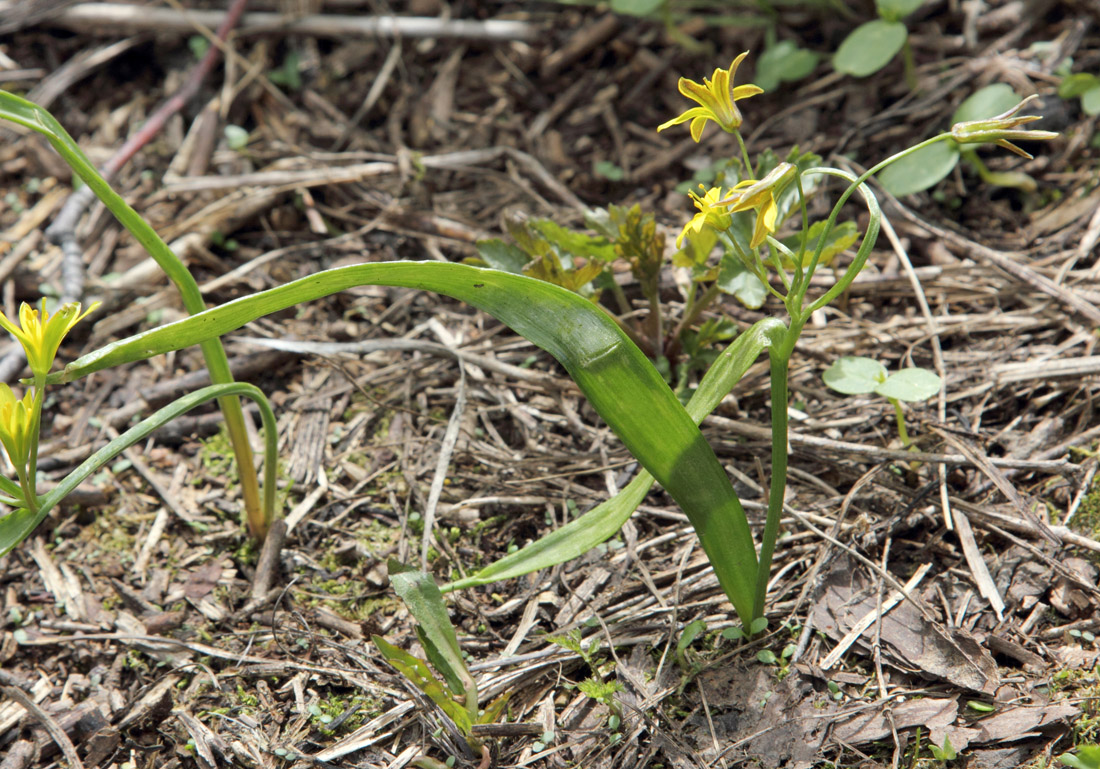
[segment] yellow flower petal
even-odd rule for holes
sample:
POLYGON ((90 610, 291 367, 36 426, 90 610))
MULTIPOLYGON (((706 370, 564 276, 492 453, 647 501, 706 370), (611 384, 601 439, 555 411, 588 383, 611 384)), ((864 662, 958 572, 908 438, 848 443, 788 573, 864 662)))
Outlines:
POLYGON ((691 120, 691 134, 694 141, 699 142, 707 120, 713 120, 724 130, 731 133, 737 130, 742 122, 742 115, 734 102, 762 93, 763 89, 751 84, 731 87, 737 68, 749 52, 744 52, 735 58, 728 69, 715 69, 711 77, 700 84, 682 76, 677 83, 679 92, 700 105, 661 125, 657 131, 691 120))

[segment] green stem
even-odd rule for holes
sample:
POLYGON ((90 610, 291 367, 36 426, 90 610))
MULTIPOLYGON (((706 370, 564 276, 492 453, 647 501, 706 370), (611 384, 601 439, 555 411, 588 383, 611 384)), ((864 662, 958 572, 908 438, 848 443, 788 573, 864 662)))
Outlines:
MULTIPOLYGON (((172 281, 180 292, 183 304, 189 315, 205 311, 206 306, 197 283, 185 265, 142 217, 119 196, 99 173, 60 124, 45 110, 26 102, 38 120, 29 126, 45 134, 53 146, 75 172, 128 230, 172 281)), ((274 507, 262 508, 258 482, 239 398, 232 396, 219 399, 238 466, 242 494, 249 531, 254 538, 263 539, 274 516, 274 507)), ((200 345, 212 382, 216 384, 228 384, 234 382, 221 340, 214 338, 200 345)))
POLYGON ((748 151, 740 132, 735 130, 733 133, 736 138, 739 145, 745 170, 747 176, 742 178, 751 178, 753 174, 753 167, 751 163, 748 151))
POLYGON ((912 444, 907 430, 902 407, 898 399, 888 397, 888 400, 894 408, 898 432, 904 448, 912 448, 912 444))
POLYGON ((753 612, 753 619, 762 618, 774 550, 779 531, 785 493, 788 465, 788 364, 804 321, 801 317, 794 317, 789 329, 776 330, 772 337, 772 345, 769 351, 770 367, 772 431, 771 474, 767 515, 760 541, 760 552, 758 561, 753 612))
POLYGON ((37 482, 37 460, 41 421, 41 412, 44 401, 45 382, 43 378, 36 377, 34 385, 35 391, 31 419, 28 431, 30 442, 26 472, 26 482, 22 476, 20 479, 28 506, 34 512, 37 500, 36 488, 37 482))
POLYGON ((914 92, 918 89, 918 83, 915 70, 915 62, 911 44, 907 33, 902 49, 904 72, 906 83, 910 90, 914 92))

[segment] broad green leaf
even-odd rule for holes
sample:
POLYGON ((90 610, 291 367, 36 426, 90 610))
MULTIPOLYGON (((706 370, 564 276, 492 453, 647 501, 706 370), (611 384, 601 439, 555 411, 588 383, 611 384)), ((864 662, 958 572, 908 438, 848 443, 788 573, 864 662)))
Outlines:
POLYGON ((954 113, 952 119, 952 124, 987 119, 1003 113, 1017 105, 1021 100, 1012 87, 1004 83, 995 83, 978 90, 961 103, 954 113))
POLYGON ((876 0, 877 11, 882 18, 891 21, 898 21, 910 15, 914 12, 923 4, 924 0, 876 0))
POLYGON ((763 305, 767 295, 767 288, 758 277, 748 270, 737 256, 728 252, 723 255, 717 282, 718 289, 725 293, 732 295, 746 307, 750 309, 758 309, 763 305))
POLYGON ((1081 106, 1083 111, 1088 115, 1092 116, 1100 114, 1100 85, 1097 86, 1085 92, 1081 97, 1081 106))
POLYGON ((863 394, 873 392, 887 377, 887 370, 882 364, 873 359, 865 357, 842 357, 835 361, 823 374, 823 380, 828 387, 844 394, 863 394))
MULTIPOLYGON (((520 576, 563 563, 584 553, 616 534, 644 498, 654 483, 654 477, 644 469, 615 496, 538 540, 495 562, 466 578, 444 586, 443 590, 448 591, 482 585, 520 576)), ((735 339, 720 355, 701 381, 686 409, 692 420, 698 425, 715 408, 745 374, 769 343, 769 335, 784 328, 780 321, 770 318, 759 321, 735 339)))
POLYGON ((1087 92, 1099 86, 1100 86, 1100 79, 1090 73, 1076 73, 1068 76, 1060 83, 1058 90, 1058 96, 1063 99, 1069 99, 1082 96, 1087 92))
POLYGON ((859 26, 842 42, 833 59, 834 68, 840 72, 858 77, 868 76, 881 69, 892 60, 901 49, 907 37, 907 29, 901 22, 878 19, 859 26))
POLYGON ((442 675, 454 693, 464 697, 469 705, 473 703, 471 718, 476 716, 477 687, 463 660, 455 631, 450 619, 440 591, 432 577, 425 573, 391 558, 388 562, 389 579, 395 591, 404 602, 417 622, 417 632, 429 660, 442 675))
POLYGON ((785 39, 766 49, 756 62, 756 70, 752 82, 766 91, 771 92, 782 82, 795 81, 810 75, 818 63, 819 56, 815 52, 801 48, 793 41, 785 39))
POLYGON ((518 247, 498 239, 488 239, 477 242, 478 254, 485 262, 491 268, 515 274, 522 274, 524 268, 532 258, 518 247))
POLYGON ((901 197, 930 188, 948 176, 958 163, 959 157, 958 145, 948 139, 924 147, 898 160, 879 172, 877 178, 886 190, 896 197, 901 197))
POLYGON ((907 368, 888 376, 885 381, 875 387, 874 392, 885 397, 903 401, 921 401, 933 397, 939 393, 941 385, 941 378, 933 372, 919 368, 907 368))
POLYGON ((605 312, 582 297, 547 283, 498 271, 440 262, 396 262, 353 265, 320 272, 278 287, 226 303, 196 315, 108 345, 68 365, 53 381, 71 381, 96 370, 190 346, 228 333, 260 317, 355 286, 372 284, 400 286, 437 291, 487 311, 559 360, 595 408, 628 449, 671 494, 691 520, 724 590, 744 621, 751 621, 756 577, 756 554, 747 520, 725 472, 699 430, 653 366, 605 312))
POLYGON ((372 641, 389 663, 426 695, 453 721, 464 736, 472 735, 473 722, 467 709, 452 699, 444 687, 432 674, 425 661, 418 658, 391 644, 381 637, 373 634, 372 641))
MULTIPOLYGON (((152 432, 192 409, 219 397, 234 396, 247 396, 260 404, 266 439, 276 437, 276 426, 273 414, 262 392, 253 385, 245 383, 212 385, 180 398, 129 429, 88 457, 51 491, 39 498, 39 508, 34 514, 26 509, 19 509, 0 519, 0 556, 7 554, 36 528, 51 510, 81 483, 111 461, 129 447, 146 439, 152 432)), ((275 467, 265 468, 265 494, 269 488, 274 493, 275 467)))

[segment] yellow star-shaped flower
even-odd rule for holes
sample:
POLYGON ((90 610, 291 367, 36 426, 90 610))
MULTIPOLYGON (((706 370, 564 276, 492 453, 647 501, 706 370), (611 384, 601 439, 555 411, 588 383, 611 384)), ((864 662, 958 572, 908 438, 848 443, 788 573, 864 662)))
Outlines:
POLYGON ((73 327, 78 322, 98 307, 99 303, 95 303, 81 314, 81 304, 75 302, 63 304, 52 316, 45 309, 44 299, 40 310, 34 309, 26 303, 22 303, 19 313, 20 323, 18 327, 0 312, 0 326, 16 337, 23 347, 30 367, 36 379, 41 380, 48 374, 62 340, 73 327))
POLYGON ((750 248, 756 248, 765 242, 768 234, 776 232, 778 211, 774 196, 785 184, 788 179, 796 170, 791 163, 781 162, 761 180, 746 179, 734 186, 726 198, 716 201, 716 205, 726 205, 731 213, 756 209, 757 217, 750 244, 750 248))
MULTIPOLYGON (((677 248, 682 248, 683 240, 692 233, 697 234, 702 231, 704 227, 708 226, 716 230, 724 230, 730 225, 730 218, 727 204, 718 204, 723 195, 720 186, 706 191, 702 197, 694 192, 688 192, 699 211, 685 226, 677 238, 676 243, 677 248)), ((733 191, 728 189, 727 194, 733 191)))
POLYGON ((731 87, 737 68, 749 52, 744 52, 735 58, 728 70, 715 69, 711 77, 700 84, 683 77, 679 79, 678 88, 681 94, 699 104, 658 127, 657 131, 689 121, 692 140, 699 142, 706 122, 711 119, 727 132, 733 133, 742 123, 742 115, 734 102, 762 93, 764 89, 752 84, 731 87))

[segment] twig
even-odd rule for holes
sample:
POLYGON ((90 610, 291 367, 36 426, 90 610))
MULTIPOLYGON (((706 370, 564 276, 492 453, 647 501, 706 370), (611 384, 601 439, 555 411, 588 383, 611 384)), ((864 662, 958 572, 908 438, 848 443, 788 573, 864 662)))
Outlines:
POLYGON ((84 766, 70 738, 52 717, 38 706, 26 693, 14 678, 0 670, 0 692, 6 697, 19 703, 33 717, 40 723, 58 746, 62 752, 71 769, 84 769, 84 766))
MULTIPOLYGON (((533 40, 539 32, 537 27, 522 20, 461 20, 423 17, 357 16, 330 14, 312 14, 299 17, 276 13, 250 12, 243 17, 240 35, 287 34, 345 39, 355 37, 450 38, 473 40, 533 40)), ((191 32, 198 23, 212 28, 222 23, 228 12, 193 10, 182 12, 170 9, 117 3, 88 2, 75 5, 50 20, 52 24, 87 33, 98 28, 116 35, 119 29, 191 32)))

